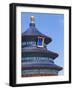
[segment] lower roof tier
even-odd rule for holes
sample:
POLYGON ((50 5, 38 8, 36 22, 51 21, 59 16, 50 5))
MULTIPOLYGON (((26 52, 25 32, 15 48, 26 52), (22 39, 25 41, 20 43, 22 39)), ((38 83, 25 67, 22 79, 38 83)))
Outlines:
POLYGON ((22 70, 21 73, 22 76, 28 75, 26 76, 31 75, 58 75, 58 72, 60 71, 53 69, 29 69, 31 70, 27 69, 29 70, 22 70))
POLYGON ((25 74, 20 76, 25 77, 32 77, 43 76, 57 76, 57 74, 25 74))
POLYGON ((27 64, 23 66, 22 65, 22 70, 29 69, 49 69, 47 68, 51 69, 55 69, 59 71, 63 69, 62 67, 58 66, 55 64, 27 64))

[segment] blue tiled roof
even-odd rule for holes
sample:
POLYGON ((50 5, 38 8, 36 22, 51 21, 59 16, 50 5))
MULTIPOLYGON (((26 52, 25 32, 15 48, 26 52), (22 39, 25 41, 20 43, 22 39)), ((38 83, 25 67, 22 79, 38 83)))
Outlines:
POLYGON ((28 49, 22 49, 22 56, 24 56, 31 55, 33 52, 33 56, 37 55, 40 56, 40 55, 43 56, 47 56, 53 59, 54 59, 59 56, 58 55, 58 54, 48 50, 41 48, 43 49, 37 48, 34 49, 32 48, 28 49), (28 54, 25 54, 26 53, 28 54))
POLYGON ((63 68, 59 66, 58 66, 55 64, 25 64, 22 68, 27 69, 29 69, 33 68, 31 69, 36 68, 51 68, 55 69, 60 70, 63 68))

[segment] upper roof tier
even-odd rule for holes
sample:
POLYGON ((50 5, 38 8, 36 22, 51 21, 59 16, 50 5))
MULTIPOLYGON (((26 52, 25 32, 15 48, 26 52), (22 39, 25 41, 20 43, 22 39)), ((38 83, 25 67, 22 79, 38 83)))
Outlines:
POLYGON ((22 43, 25 39, 25 41, 28 40, 26 41, 36 40, 38 36, 44 37, 45 38, 44 42, 47 44, 51 42, 53 40, 51 38, 45 35, 40 32, 39 31, 35 26, 35 20, 34 16, 31 16, 30 18, 30 22, 29 27, 26 31, 22 33, 22 43))

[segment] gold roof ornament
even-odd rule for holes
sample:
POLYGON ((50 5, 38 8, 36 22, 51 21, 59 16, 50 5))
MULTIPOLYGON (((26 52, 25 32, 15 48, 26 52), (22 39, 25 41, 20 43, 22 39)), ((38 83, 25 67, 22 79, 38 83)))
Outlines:
POLYGON ((30 20, 31 23, 35 23, 35 18, 36 17, 32 16, 31 15, 30 20))

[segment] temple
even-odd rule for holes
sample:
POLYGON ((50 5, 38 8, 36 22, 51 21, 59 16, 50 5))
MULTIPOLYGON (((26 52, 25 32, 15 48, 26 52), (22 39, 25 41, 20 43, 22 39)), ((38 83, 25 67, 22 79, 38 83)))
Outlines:
POLYGON ((21 76, 24 77, 39 76, 53 76, 58 75, 58 72, 63 69, 63 68, 55 64, 54 61, 58 56, 58 54, 47 49, 47 45, 53 40, 51 38, 45 35, 40 32, 39 31, 36 27, 35 24, 35 17, 33 16, 30 17, 30 22, 29 27, 26 31, 22 33, 22 40, 21 47, 22 51, 21 66, 21 76))

